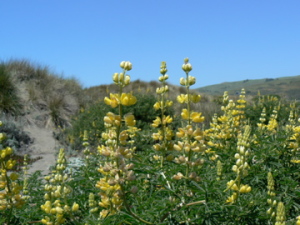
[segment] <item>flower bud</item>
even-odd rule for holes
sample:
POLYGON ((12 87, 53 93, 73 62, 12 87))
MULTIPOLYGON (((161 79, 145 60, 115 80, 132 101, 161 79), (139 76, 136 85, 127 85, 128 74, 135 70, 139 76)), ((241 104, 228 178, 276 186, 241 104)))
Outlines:
POLYGON ((125 67, 125 63, 127 62, 123 61, 120 63, 120 66, 123 70, 125 67))
POLYGON ((187 73, 191 71, 192 69, 192 65, 190 63, 186 63, 182 65, 182 69, 187 73))
POLYGON ((178 172, 177 174, 172 177, 172 179, 179 180, 183 178, 184 177, 182 173, 178 172))
POLYGON ((128 60, 125 64, 125 65, 124 69, 128 71, 130 71, 132 69, 132 65, 128 60))
POLYGON ((165 85, 164 88, 164 92, 168 92, 169 90, 169 89, 168 85, 165 85))
POLYGON ((118 73, 114 73, 113 76, 113 81, 116 83, 120 82, 119 81, 119 74, 118 73))
POLYGON ((237 152, 234 157, 237 159, 241 158, 240 157, 240 156, 237 152))
POLYGON ((183 78, 180 78, 180 84, 183 86, 187 85, 186 84, 186 82, 185 78, 181 77, 183 78))
POLYGON ((124 84, 127 85, 130 83, 130 76, 128 75, 125 76, 124 84))
POLYGON ((72 207, 72 211, 75 211, 73 212, 78 211, 79 207, 79 205, 78 204, 74 202, 72 207))
POLYGON ((192 76, 188 76, 189 84, 190 85, 192 85, 196 83, 196 78, 192 76))

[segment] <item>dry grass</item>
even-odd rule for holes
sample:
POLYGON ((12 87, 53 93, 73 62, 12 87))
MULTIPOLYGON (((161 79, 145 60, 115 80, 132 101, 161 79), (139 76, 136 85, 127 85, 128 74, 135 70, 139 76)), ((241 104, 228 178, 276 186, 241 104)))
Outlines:
POLYGON ((18 91, 18 95, 25 106, 23 114, 32 114, 31 118, 36 118, 33 120, 45 120, 43 121, 35 121, 39 124, 49 125, 49 120, 51 120, 50 126, 68 126, 71 116, 75 114, 85 102, 83 98, 83 89, 80 83, 75 78, 65 78, 52 72, 48 67, 32 63, 26 60, 11 60, 5 63, 4 63, 9 75, 18 91))

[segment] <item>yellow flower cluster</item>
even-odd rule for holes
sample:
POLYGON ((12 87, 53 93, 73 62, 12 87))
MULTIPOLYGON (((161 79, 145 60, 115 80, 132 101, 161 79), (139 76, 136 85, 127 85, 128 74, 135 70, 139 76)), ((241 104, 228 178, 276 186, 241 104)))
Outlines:
POLYGON ((185 94, 181 94, 177 96, 177 101, 182 104, 184 103, 188 103, 190 101, 194 103, 196 103, 200 102, 201 98, 201 96, 197 94, 188 94, 190 95, 185 94))
POLYGON ((223 166, 221 161, 219 159, 217 162, 217 180, 221 180, 222 178, 223 170, 223 166))
POLYGON ((277 202, 275 198, 275 192, 274 181, 273 176, 271 172, 268 172, 268 174, 267 178, 268 184, 267 186, 268 192, 267 191, 269 198, 268 197, 267 202, 270 208, 267 210, 267 214, 270 215, 271 218, 275 218, 276 214, 276 210, 277 202))
MULTIPOLYGON (((131 70, 132 64, 129 62, 122 61, 120 65, 123 70, 123 72, 119 74, 117 73, 113 75, 113 81, 118 85, 120 89, 118 94, 110 94, 110 97, 105 97, 104 102, 113 108, 118 107, 119 109, 119 114, 108 112, 104 118, 104 123, 106 131, 101 134, 102 138, 106 144, 98 146, 98 152, 104 159, 97 171, 104 176, 96 183, 96 187, 100 189, 100 193, 99 194, 101 198, 99 205, 101 207, 100 218, 104 218, 116 214, 123 206, 125 195, 124 184, 135 179, 134 171, 132 169, 134 164, 126 162, 132 157, 136 147, 129 146, 133 144, 132 138, 138 130, 135 126, 136 122, 133 114, 122 115, 122 106, 129 106, 136 103, 136 97, 129 93, 122 93, 122 88, 130 83, 130 79, 128 75, 125 75, 127 71, 131 70)), ((93 197, 90 196, 90 206, 93 213, 99 209, 93 204, 93 197)))
POLYGON ((89 148, 89 144, 88 140, 89 142, 88 131, 86 130, 84 130, 83 139, 83 143, 81 144, 85 147, 84 148, 83 152, 85 156, 86 164, 89 165, 89 160, 91 153, 90 149, 89 148))
POLYGON ((135 96, 134 96, 130 93, 122 93, 121 95, 119 94, 114 94, 110 93, 110 97, 109 98, 107 97, 104 98, 104 102, 108 105, 109 105, 113 108, 114 108, 120 105, 126 106, 130 106, 135 104, 137 100, 135 96))
POLYGON ((240 193, 247 193, 251 191, 251 187, 247 184, 242 184, 242 178, 243 178, 248 175, 248 171, 250 167, 247 161, 250 154, 250 151, 248 150, 249 146, 249 140, 251 129, 250 131, 250 126, 246 125, 245 128, 244 134, 240 136, 238 140, 237 147, 238 152, 235 155, 236 162, 232 169, 237 175, 235 180, 231 180, 227 183, 227 187, 226 191, 230 189, 234 191, 232 195, 227 199, 226 203, 231 203, 229 204, 235 203, 240 193))
POLYGON ((296 216, 298 217, 295 219, 297 219, 296 224, 296 225, 300 225, 300 216, 296 216))
POLYGON ((236 102, 236 110, 238 111, 238 115, 235 116, 238 116, 238 120, 241 121, 245 118, 244 112, 246 105, 247 101, 246 103, 245 96, 245 89, 242 89, 239 98, 236 102))
MULTIPOLYGON (((196 181, 200 181, 199 172, 199 167, 203 164, 204 160, 201 158, 206 148, 204 137, 204 132, 194 124, 203 122, 205 118, 203 117, 201 112, 196 112, 191 109, 191 103, 198 103, 202 97, 200 95, 192 94, 190 92, 190 86, 196 83, 196 78, 188 74, 192 70, 192 66, 189 62, 188 58, 185 58, 182 68, 186 74, 186 77, 180 79, 180 84, 186 88, 186 94, 181 94, 177 97, 177 101, 182 104, 186 104, 186 107, 182 109, 181 117, 185 122, 182 128, 178 128, 178 132, 176 134, 178 140, 173 147, 179 154, 174 160, 177 164, 185 165, 186 168, 184 176, 181 172, 179 172, 173 176, 172 179, 179 180, 183 178, 192 180, 196 181)), ((188 189, 186 193, 189 193, 188 189)))
POLYGON ((277 207, 276 216, 276 220, 275 225, 285 225, 286 223, 285 207, 283 203, 284 202, 279 202, 277 207))
MULTIPOLYGON (((16 162, 15 160, 10 159, 10 155, 11 156, 13 152, 12 148, 8 147, 7 147, 3 149, 0 149, 0 211, 5 211, 10 212, 15 208, 21 208, 24 203, 24 200, 21 195, 22 188, 23 187, 18 184, 17 179, 18 181, 19 176, 17 173, 13 172, 9 174, 8 175, 8 170, 10 170, 15 166, 16 162)), ((0 142, 5 139, 6 135, 4 133, 0 133, 0 142)), ((2 122, 0 122, 0 125, 2 125, 2 122)))
POLYGON ((260 123, 257 123, 258 129, 259 131, 264 132, 262 131, 266 130, 267 127, 265 123, 266 119, 266 108, 264 107, 261 113, 261 115, 259 119, 260 121, 260 123))
MULTIPOLYGON (((210 128, 205 130, 205 135, 207 138, 207 144, 209 147, 207 152, 214 152, 210 149, 218 149, 219 151, 224 150, 228 147, 228 141, 236 139, 238 133, 242 132, 245 122, 244 115, 244 111, 246 103, 245 96, 245 91, 246 90, 242 89, 241 94, 239 98, 236 103, 231 99, 229 99, 228 92, 224 92, 223 99, 224 105, 220 108, 224 113, 220 116, 214 115, 210 124, 210 128)), ((217 153, 215 153, 215 156, 211 156, 214 158, 218 157, 217 153)))
POLYGON ((44 187, 45 193, 44 197, 45 201, 45 204, 41 205, 41 209, 45 212, 47 216, 46 216, 40 221, 44 224, 49 225, 57 225, 62 224, 66 221, 65 217, 70 214, 79 210, 79 206, 75 201, 71 208, 66 202, 70 193, 72 192, 71 188, 67 184, 68 179, 69 181, 69 176, 65 172, 66 167, 67 163, 65 157, 64 149, 60 149, 59 154, 57 159, 56 168, 50 175, 45 177, 46 183, 44 187))
POLYGON ((89 209, 90 213, 94 213, 98 211, 97 202, 95 200, 95 195, 92 193, 89 194, 89 200, 88 200, 90 211, 89 209))
POLYGON ((291 154, 291 160, 289 160, 293 163, 300 163, 300 154, 299 156, 300 150, 300 117, 297 121, 295 118, 297 115, 295 111, 295 104, 291 104, 291 109, 288 122, 285 127, 286 132, 289 134, 289 138, 287 140, 287 146, 290 151, 289 152, 290 156, 291 154))
POLYGON ((266 127, 268 131, 273 132, 271 133, 276 133, 276 130, 278 126, 277 117, 278 112, 277 111, 275 108, 272 113, 269 121, 266 127))
POLYGON ((191 112, 187 109, 182 109, 181 116, 183 120, 186 120, 191 121, 196 123, 200 123, 204 121, 205 118, 203 117, 201 112, 197 112, 191 111, 191 112))
POLYGON ((157 101, 153 106, 155 110, 160 110, 160 117, 156 117, 152 124, 152 127, 158 128, 157 132, 153 133, 152 138, 156 141, 160 141, 153 146, 154 150, 162 152, 160 156, 156 155, 153 158, 161 161, 160 166, 162 167, 165 159, 172 160, 173 156, 171 152, 173 144, 172 145, 172 140, 174 136, 173 130, 171 126, 173 119, 170 115, 165 115, 167 108, 172 106, 173 102, 167 99, 167 95, 169 90, 168 86, 166 82, 169 77, 166 73, 167 71, 167 67, 165 62, 161 62, 160 71, 161 75, 158 80, 161 84, 161 87, 157 88, 156 92, 158 97, 157 101))

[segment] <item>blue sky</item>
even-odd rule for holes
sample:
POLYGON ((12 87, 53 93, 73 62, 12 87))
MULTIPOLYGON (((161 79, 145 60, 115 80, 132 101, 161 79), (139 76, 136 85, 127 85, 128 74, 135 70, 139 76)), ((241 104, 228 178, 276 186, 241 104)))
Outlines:
POLYGON ((133 80, 139 79, 146 81, 157 80, 160 75, 159 70, 161 60, 167 62, 170 83, 178 85, 180 77, 184 76, 181 66, 185 57, 189 57, 190 62, 193 66, 192 74, 198 79, 194 88, 229 81, 235 81, 247 79, 271 78, 300 75, 300 0, 186 0, 105 0, 89 0, 85 1, 73 0, 12 0, 6 1, 2 0, 0 4, 0 61, 6 61, 12 59, 27 59, 34 63, 50 67, 53 72, 69 77, 75 77, 86 87, 112 83, 112 73, 121 72, 119 64, 123 60, 132 62, 134 68, 128 73, 133 80))

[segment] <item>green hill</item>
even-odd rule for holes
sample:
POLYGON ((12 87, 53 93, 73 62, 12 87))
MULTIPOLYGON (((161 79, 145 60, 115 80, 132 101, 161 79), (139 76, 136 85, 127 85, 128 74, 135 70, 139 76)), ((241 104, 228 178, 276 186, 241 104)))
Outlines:
POLYGON ((211 95, 223 95, 224 91, 228 91, 230 95, 235 95, 233 94, 239 93, 242 88, 245 88, 247 95, 255 95, 259 92, 263 95, 278 95, 286 98, 290 100, 294 100, 295 99, 300 100, 300 75, 297 76, 287 77, 274 78, 276 79, 271 78, 250 80, 250 79, 234 82, 224 82, 224 83, 197 88, 196 91, 201 93, 205 93, 211 95))

